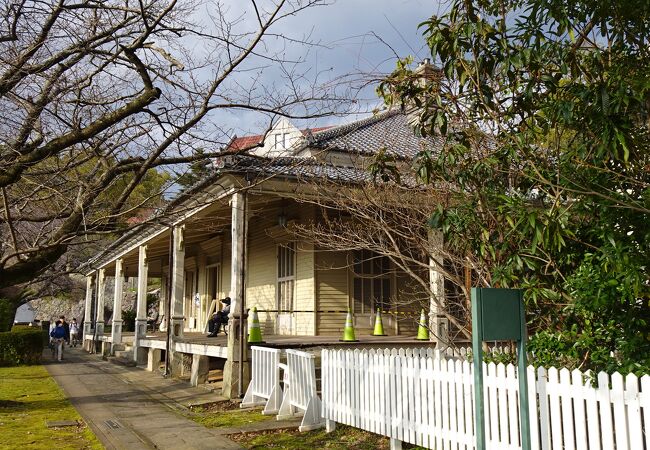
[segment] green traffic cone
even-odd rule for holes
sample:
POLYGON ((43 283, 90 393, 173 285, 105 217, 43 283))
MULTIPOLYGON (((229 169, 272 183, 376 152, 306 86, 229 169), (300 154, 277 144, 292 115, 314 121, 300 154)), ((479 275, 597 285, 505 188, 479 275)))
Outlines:
POLYGON ((377 309, 374 330, 372 334, 374 336, 387 336, 384 332, 381 315, 381 309, 377 309))
POLYGON ((416 339, 419 340, 429 340, 429 331, 427 326, 426 317, 424 309, 422 309, 419 323, 418 332, 416 339))
POLYGON ((252 309, 251 319, 251 323, 249 327, 248 343, 263 343, 261 330, 256 307, 252 309))
POLYGON ((353 323, 352 316, 350 309, 348 309, 344 330, 343 337, 340 341, 343 342, 358 342, 355 336, 355 332, 353 327, 353 323))

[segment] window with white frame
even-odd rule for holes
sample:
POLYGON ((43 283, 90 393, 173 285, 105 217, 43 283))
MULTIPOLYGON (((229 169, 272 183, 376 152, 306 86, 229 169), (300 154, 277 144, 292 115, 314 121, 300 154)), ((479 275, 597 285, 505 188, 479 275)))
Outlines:
POLYGON ((390 309, 391 277, 389 257, 379 255, 369 250, 355 250, 353 253, 353 305, 354 313, 359 314, 373 314, 378 307, 385 311, 390 309))
POLYGON ((283 150, 288 148, 289 144, 289 133, 278 133, 274 135, 274 148, 277 150, 283 150))
POLYGON ((278 277, 277 288, 278 310, 282 313, 293 311, 294 307, 295 270, 295 243, 287 243, 278 246, 278 267, 277 271, 278 277))

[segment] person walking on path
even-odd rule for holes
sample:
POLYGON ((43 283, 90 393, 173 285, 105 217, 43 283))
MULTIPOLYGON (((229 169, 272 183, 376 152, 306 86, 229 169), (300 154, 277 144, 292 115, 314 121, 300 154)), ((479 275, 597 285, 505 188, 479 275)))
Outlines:
POLYGON ((50 336, 53 340, 54 345, 56 350, 58 362, 63 359, 63 350, 65 339, 65 330, 63 324, 60 320, 56 322, 56 327, 50 332, 50 336))
POLYGON ((69 328, 70 336, 70 344, 72 347, 76 347, 76 346, 79 341, 79 327, 77 323, 76 318, 73 318, 69 328))
POLYGON ((62 314, 59 318, 62 323, 65 333, 65 341, 69 346, 70 344, 70 329, 69 324, 66 322, 64 314, 63 316, 62 314))

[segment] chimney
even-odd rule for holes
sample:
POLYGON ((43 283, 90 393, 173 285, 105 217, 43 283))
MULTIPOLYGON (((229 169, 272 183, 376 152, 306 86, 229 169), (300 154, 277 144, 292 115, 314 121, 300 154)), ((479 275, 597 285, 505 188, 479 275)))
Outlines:
MULTIPOLYGON (((418 97, 421 101, 421 105, 425 104, 427 99, 439 90, 441 81, 443 77, 443 71, 433 66, 429 58, 426 58, 418 64, 417 68, 413 71, 412 86, 418 90, 418 97)), ((407 104, 402 106, 407 114, 408 122, 413 126, 417 126, 419 123, 420 108, 412 101, 407 104)))
POLYGON ((426 58, 418 64, 417 68, 412 72, 417 79, 419 86, 424 87, 427 83, 434 84, 438 86, 442 77, 442 70, 434 67, 431 63, 430 59, 426 58))

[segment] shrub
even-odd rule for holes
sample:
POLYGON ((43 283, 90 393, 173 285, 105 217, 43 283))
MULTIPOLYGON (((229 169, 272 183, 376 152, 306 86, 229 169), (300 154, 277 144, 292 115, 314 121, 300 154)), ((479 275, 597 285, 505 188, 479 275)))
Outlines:
POLYGON ((37 328, 29 327, 31 328, 17 328, 9 332, 0 332, 0 365, 4 366, 24 364, 35 364, 40 362, 44 345, 47 341, 47 332, 37 328))
POLYGON ((135 324, 136 312, 133 308, 129 310, 123 310, 122 313, 123 327, 123 331, 128 332, 135 331, 135 324))

